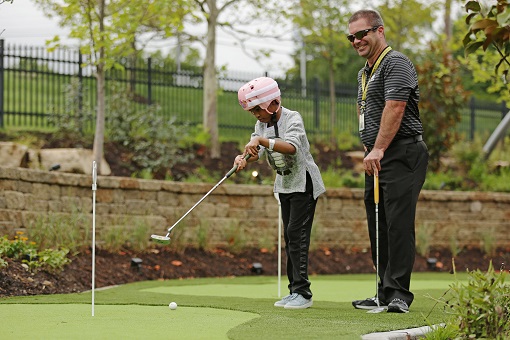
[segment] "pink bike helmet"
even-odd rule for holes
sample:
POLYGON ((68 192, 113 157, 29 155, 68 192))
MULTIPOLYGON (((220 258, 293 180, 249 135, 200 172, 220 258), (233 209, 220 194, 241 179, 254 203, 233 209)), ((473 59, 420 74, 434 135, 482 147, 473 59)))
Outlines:
POLYGON ((238 92, 238 97, 239 103, 244 110, 248 111, 258 106, 271 114, 267 109, 274 100, 278 100, 278 107, 277 112, 281 104, 281 94, 277 83, 274 79, 266 77, 260 77, 249 82, 241 87, 238 92))

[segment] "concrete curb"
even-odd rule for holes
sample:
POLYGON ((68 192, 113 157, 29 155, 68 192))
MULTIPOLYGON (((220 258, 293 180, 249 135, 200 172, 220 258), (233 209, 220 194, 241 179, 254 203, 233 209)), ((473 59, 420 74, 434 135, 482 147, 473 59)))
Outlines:
POLYGON ((386 332, 381 332, 366 334, 361 337, 362 340, 412 340, 422 338, 429 332, 438 327, 444 327, 444 323, 439 325, 433 325, 432 327, 426 326, 415 328, 402 330, 398 330, 386 332))

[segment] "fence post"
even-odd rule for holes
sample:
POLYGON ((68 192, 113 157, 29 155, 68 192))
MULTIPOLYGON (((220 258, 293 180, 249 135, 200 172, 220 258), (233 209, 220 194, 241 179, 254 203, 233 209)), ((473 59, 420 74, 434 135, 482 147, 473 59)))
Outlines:
POLYGON ((314 77, 314 89, 315 87, 314 96, 314 103, 315 123, 315 128, 318 129, 320 125, 320 116, 319 118, 320 110, 320 88, 319 79, 318 77, 314 77))
POLYGON ((501 110, 502 115, 501 119, 503 120, 506 115, 508 110, 506 105, 506 101, 502 101, 501 110))
POLYGON ((78 50, 78 112, 79 118, 78 116, 79 128, 80 132, 83 134, 84 130, 83 121, 84 123, 83 116, 83 72, 82 65, 83 63, 82 54, 80 50, 78 50))
POLYGON ((151 63, 152 59, 150 56, 148 59, 148 68, 147 72, 148 82, 148 104, 151 105, 152 103, 152 90, 151 92, 152 86, 151 67, 151 63))
POLYGON ((470 102, 470 140, 472 141, 474 140, 475 122, 475 100, 474 96, 472 96, 470 102))
POLYGON ((4 40, 0 38, 0 128, 4 128, 4 65, 3 60, 4 62, 4 40))

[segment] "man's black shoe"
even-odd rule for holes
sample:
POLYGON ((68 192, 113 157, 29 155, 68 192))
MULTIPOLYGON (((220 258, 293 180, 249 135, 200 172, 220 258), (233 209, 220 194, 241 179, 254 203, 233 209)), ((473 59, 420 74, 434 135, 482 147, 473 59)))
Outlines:
POLYGON ((394 313, 407 313, 409 312, 409 308, 406 302, 400 299, 396 298, 395 298, 388 304, 388 308, 387 312, 394 313))
POLYGON ((372 297, 364 300, 358 300, 352 301, 352 305, 356 308, 358 309, 371 310, 375 309, 379 307, 386 309, 387 307, 385 303, 381 301, 379 301, 379 306, 378 306, 376 297, 372 297))

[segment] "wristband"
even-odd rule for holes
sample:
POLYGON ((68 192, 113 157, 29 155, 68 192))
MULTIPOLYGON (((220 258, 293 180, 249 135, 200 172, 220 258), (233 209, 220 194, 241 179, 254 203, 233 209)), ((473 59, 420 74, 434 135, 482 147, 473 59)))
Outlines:
POLYGON ((268 150, 272 152, 275 145, 275 141, 276 143, 275 139, 269 139, 268 142, 269 140, 269 145, 268 150))

